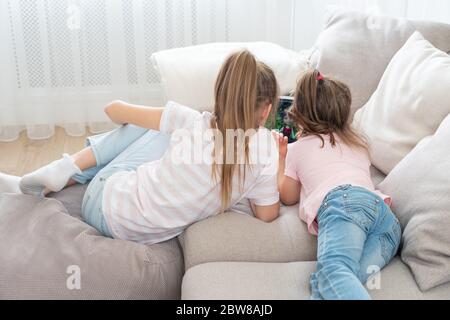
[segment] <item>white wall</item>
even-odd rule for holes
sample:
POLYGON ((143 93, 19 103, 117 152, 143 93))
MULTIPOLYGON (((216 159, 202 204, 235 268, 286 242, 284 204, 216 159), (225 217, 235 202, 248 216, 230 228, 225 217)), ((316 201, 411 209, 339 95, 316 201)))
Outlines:
MULTIPOLYGON (((236 25, 243 26, 250 25, 255 22, 262 24, 259 32, 253 28, 239 28, 243 39, 262 39, 275 42, 287 47, 297 50, 307 49, 313 45, 317 36, 323 28, 325 12, 330 6, 342 6, 375 14, 381 14, 414 19, 424 19, 445 22, 450 24, 450 1, 446 0, 264 0, 246 0, 252 2, 253 11, 242 10, 242 0, 230 0, 241 19, 236 25)), ((235 33, 236 39, 240 39, 240 35, 235 33)))

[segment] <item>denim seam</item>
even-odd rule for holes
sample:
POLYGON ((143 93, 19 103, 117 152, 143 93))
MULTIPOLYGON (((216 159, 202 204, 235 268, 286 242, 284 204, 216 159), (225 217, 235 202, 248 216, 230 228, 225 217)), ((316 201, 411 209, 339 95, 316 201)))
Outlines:
POLYGON ((318 298, 314 296, 316 295, 319 295, 321 300, 323 300, 323 298, 320 293, 318 282, 318 280, 317 273, 312 273, 310 277, 310 283, 309 281, 311 294, 311 299, 316 298, 316 299, 318 298))
POLYGON ((369 226, 365 225, 365 223, 364 222, 353 217, 352 213, 349 212, 347 206, 344 206, 343 210, 347 218, 350 219, 351 223, 355 224, 356 225, 360 228, 366 233, 368 232, 369 226))
POLYGON ((382 235, 379 237, 382 249, 382 251, 381 253, 386 264, 389 262, 389 256, 390 254, 386 251, 388 251, 388 247, 387 240, 385 235, 382 235))
MULTIPOLYGON (((328 283, 330 287, 334 292, 337 297, 337 300, 343 300, 341 296, 335 288, 332 283, 332 280, 331 282, 326 274, 321 275, 325 278, 328 283)), ((320 289, 320 284, 319 286, 320 281, 318 279, 318 285, 319 291, 323 298, 323 295, 320 289)))
POLYGON ((70 178, 79 184, 85 185, 87 183, 87 179, 83 177, 83 179, 81 175, 77 175, 77 174, 73 176, 70 178))
POLYGON ((91 148, 97 163, 97 166, 102 165, 103 165, 103 162, 99 152, 98 151, 96 145, 91 143, 90 146, 91 148))

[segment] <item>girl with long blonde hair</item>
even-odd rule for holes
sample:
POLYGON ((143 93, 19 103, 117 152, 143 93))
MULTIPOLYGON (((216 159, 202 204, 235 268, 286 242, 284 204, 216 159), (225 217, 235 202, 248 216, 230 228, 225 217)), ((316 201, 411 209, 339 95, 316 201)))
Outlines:
MULTIPOLYGON (((247 51, 240 51, 228 57, 221 69, 215 85, 215 104, 213 113, 201 113, 171 101, 163 108, 144 107, 119 101, 113 102, 106 107, 105 111, 112 121, 123 126, 109 133, 88 138, 87 147, 72 156, 66 155, 61 159, 20 178, 0 176, 0 185, 6 185, 7 179, 12 191, 17 189, 18 183, 23 193, 42 197, 49 192, 58 192, 66 186, 75 183, 90 183, 83 199, 82 212, 86 222, 106 236, 148 244, 157 243, 176 237, 191 224, 229 209, 242 200, 248 199, 257 218, 269 222, 277 218, 279 209, 279 195, 277 187, 277 168, 269 161, 257 161, 259 142, 268 137, 275 141, 268 130, 262 127, 277 102, 278 86, 273 71, 247 51), (236 144, 239 135, 227 135, 228 131, 253 132, 244 136, 242 160, 237 153, 239 148, 236 144), (202 162, 192 161, 191 153, 197 154, 198 146, 203 154, 202 162)), ((265 144, 269 158, 273 151, 274 159, 278 159, 278 150, 271 150, 270 144, 265 144)))

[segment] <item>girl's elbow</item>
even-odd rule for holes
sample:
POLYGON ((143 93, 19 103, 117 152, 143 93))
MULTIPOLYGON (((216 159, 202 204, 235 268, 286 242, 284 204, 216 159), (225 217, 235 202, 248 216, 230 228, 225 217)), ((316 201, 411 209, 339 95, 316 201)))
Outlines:
POLYGON ((275 221, 279 218, 279 214, 278 213, 270 217, 268 217, 264 220, 263 220, 264 222, 269 224, 270 223, 274 222, 275 221))
POLYGON ((299 200, 300 199, 292 199, 281 197, 281 201, 284 206, 293 206, 297 204, 298 204, 299 200))
POLYGON ((258 217, 259 220, 265 223, 271 223, 277 219, 278 218, 278 214, 270 216, 269 215, 265 216, 262 216, 258 217))
POLYGON ((280 206, 279 202, 277 205, 271 207, 270 211, 266 209, 268 211, 259 214, 257 217, 258 217, 258 219, 266 223, 271 223, 278 219, 279 215, 280 206))
POLYGON ((112 103, 107 104, 104 109, 104 113, 109 116, 111 116, 112 110, 114 106, 114 102, 110 102, 112 103))
POLYGON ((113 110, 117 108, 117 106, 121 105, 123 102, 119 100, 115 100, 109 103, 105 106, 104 111, 107 115, 110 115, 113 111, 113 110))

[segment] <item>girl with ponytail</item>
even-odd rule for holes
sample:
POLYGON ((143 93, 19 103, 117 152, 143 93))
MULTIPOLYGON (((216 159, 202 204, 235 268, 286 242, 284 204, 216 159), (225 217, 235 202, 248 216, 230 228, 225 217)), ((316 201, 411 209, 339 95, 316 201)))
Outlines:
POLYGON ((229 209, 244 199, 248 199, 257 218, 269 222, 277 218, 279 209, 279 195, 277 185, 277 167, 272 164, 278 157, 275 141, 267 129, 262 128, 272 109, 277 104, 278 86, 273 71, 246 50, 230 55, 223 65, 216 81, 214 112, 201 113, 171 101, 163 108, 144 107, 119 101, 112 102, 105 109, 106 114, 121 127, 109 133, 88 138, 86 148, 71 156, 67 155, 60 159, 21 178, 0 175, 0 186, 4 180, 17 191, 19 186, 23 193, 39 196, 62 190, 65 186, 77 183, 85 184, 90 182, 83 199, 82 212, 86 222, 106 236, 148 244, 158 243, 176 237, 191 224, 229 209), (259 157, 263 149, 265 157, 259 157))
POLYGON ((292 120, 299 128, 298 141, 288 147, 285 139, 280 136, 280 158, 279 185, 281 201, 287 205, 293 205, 300 202, 300 218, 306 222, 311 233, 318 236, 318 257, 317 272, 312 275, 311 282, 312 299, 338 300, 371 299, 363 285, 374 272, 382 269, 396 254, 400 243, 401 231, 399 222, 390 208, 391 199, 375 189, 370 173, 370 162, 367 141, 350 125, 350 116, 351 96, 349 88, 342 82, 323 76, 318 70, 310 70, 303 75, 298 82, 295 94, 295 101, 289 113, 292 120))

